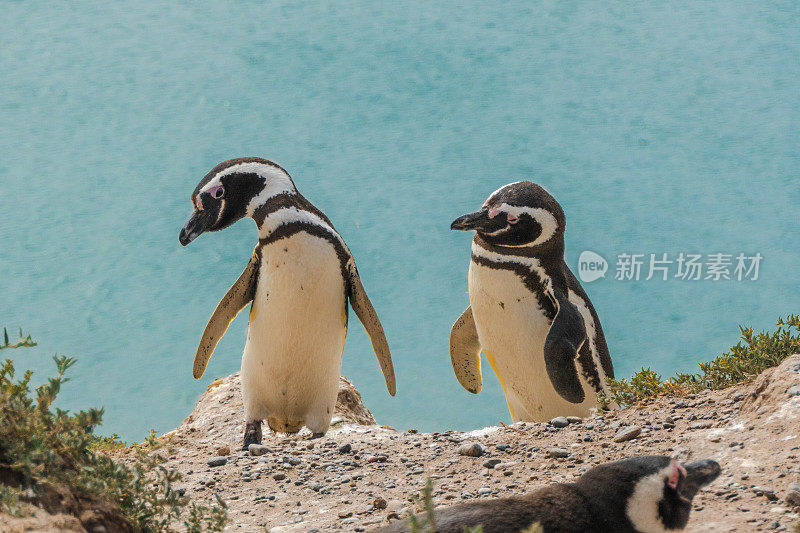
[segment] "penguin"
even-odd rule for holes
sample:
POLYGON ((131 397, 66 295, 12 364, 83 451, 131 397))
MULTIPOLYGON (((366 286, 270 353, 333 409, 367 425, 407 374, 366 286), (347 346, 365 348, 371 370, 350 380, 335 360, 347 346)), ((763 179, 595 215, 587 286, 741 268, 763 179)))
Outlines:
POLYGON ((329 219, 300 193, 286 170, 271 161, 256 156, 226 160, 215 166, 199 183, 191 195, 193 211, 178 239, 184 247, 206 231, 219 231, 246 217, 253 218, 258 228, 259 240, 243 272, 218 304, 203 333, 194 360, 193 377, 200 379, 215 348, 230 323, 242 308, 252 302, 241 368, 242 391, 246 422, 243 450, 262 441, 262 420, 275 432, 296 433, 305 425, 316 438, 327 433, 337 397, 341 363, 348 323, 348 302, 367 331, 391 396, 396 394, 396 383, 389 347, 379 318, 364 288, 351 252, 329 219))
MULTIPOLYGON (((684 529, 688 522, 693 498, 701 488, 717 478, 721 470, 719 464, 711 459, 684 464, 665 456, 641 456, 601 465, 589 470, 574 483, 554 484, 524 496, 463 504, 434 511, 435 532, 440 533, 458 533, 481 526, 483 533, 514 533, 524 531, 538 524, 545 533, 665 533, 684 529)), ((373 533, 398 533, 410 531, 409 521, 398 521, 373 533)), ((425 518, 420 516, 416 520, 421 524, 425 518)))
POLYGON ((590 300, 564 260, 565 215, 560 205, 542 186, 529 181, 520 181, 503 186, 492 193, 478 211, 460 217, 450 224, 452 230, 474 230, 468 276, 469 306, 453 325, 450 340, 451 361, 457 378, 465 389, 477 395, 482 385, 480 355, 481 350, 500 380, 513 421, 545 421, 558 416, 587 416, 598 404, 598 393, 608 394, 606 379, 614 377, 611 359, 598 316, 590 300))

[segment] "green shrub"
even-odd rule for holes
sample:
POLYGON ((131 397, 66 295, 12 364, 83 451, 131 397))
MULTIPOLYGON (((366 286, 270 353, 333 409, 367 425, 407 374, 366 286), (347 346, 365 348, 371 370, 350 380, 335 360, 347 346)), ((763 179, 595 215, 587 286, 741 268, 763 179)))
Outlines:
MULTIPOLYGON (((0 510, 8 514, 21 515, 30 503, 51 512, 69 512, 79 517, 82 510, 92 509, 99 520, 133 531, 170 531, 178 525, 190 532, 221 531, 228 520, 224 504, 218 497, 218 504, 209 507, 192 503, 173 489, 181 474, 163 467, 164 457, 157 453, 159 445, 151 434, 146 446, 135 446, 136 458, 129 467, 95 451, 125 446, 117 437, 98 437, 93 432, 102 419, 103 409, 91 409, 74 413, 51 406, 63 384, 69 380, 64 375, 76 360, 62 356, 54 356, 57 375, 32 391, 30 384, 32 372, 28 371, 16 381, 14 362, 8 358, 0 368, 0 498, 0 510)), ((29 336, 12 346, 5 331, 2 349, 36 345, 29 336)))
POLYGON ((800 330, 800 317, 791 314, 787 319, 779 319, 777 323, 778 329, 771 333, 764 332, 754 333, 753 329, 740 326, 741 340, 726 353, 709 362, 700 363, 700 372, 696 374, 678 374, 665 381, 654 371, 648 368, 643 368, 632 376, 630 380, 609 380, 610 397, 601 399, 605 402, 612 400, 621 405, 628 405, 640 400, 664 393, 680 395, 708 389, 717 390, 739 383, 751 380, 768 368, 776 366, 785 358, 796 353, 800 353, 800 334, 792 332, 792 329, 800 330))

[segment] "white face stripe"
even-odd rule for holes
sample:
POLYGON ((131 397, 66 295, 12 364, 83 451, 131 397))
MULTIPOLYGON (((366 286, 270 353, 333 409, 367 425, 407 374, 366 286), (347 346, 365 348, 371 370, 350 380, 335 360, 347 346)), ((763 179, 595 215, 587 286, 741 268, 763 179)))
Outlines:
POLYGON ((545 285, 545 290, 549 292, 552 286, 552 281, 545 271, 542 267, 540 262, 537 258, 511 255, 505 254, 501 254, 487 250, 473 241, 471 251, 477 256, 494 262, 503 263, 515 263, 523 265, 532 272, 536 273, 545 285))
POLYGON ((247 216, 252 216, 256 208, 272 197, 284 193, 292 193, 297 192, 295 187, 287 173, 277 167, 263 163, 257 162, 248 162, 233 165, 224 169, 215 175, 199 192, 204 193, 217 186, 221 185, 221 178, 236 173, 240 173, 255 174, 265 179, 265 187, 250 202, 247 207, 247 216))
POLYGON ((631 496, 628 500, 626 507, 626 514, 636 530, 645 533, 668 533, 658 514, 658 504, 663 496, 665 481, 673 471, 674 466, 671 462, 667 467, 638 481, 631 496))
MULTIPOLYGON (((518 247, 539 245, 547 241, 554 236, 558 228, 558 223, 554 215, 546 209, 521 206, 515 206, 504 203, 496 208, 510 215, 516 217, 527 214, 539 224, 542 230, 539 236, 533 241, 519 245, 510 245, 518 247)), ((486 235, 494 236, 509 230, 512 226, 507 226, 500 230, 490 233, 486 235)))

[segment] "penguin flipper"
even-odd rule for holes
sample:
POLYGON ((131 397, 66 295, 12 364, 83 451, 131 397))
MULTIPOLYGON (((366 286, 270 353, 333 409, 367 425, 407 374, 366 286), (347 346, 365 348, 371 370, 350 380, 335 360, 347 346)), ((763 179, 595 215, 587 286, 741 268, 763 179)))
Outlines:
POLYGON ((249 303, 254 300, 259 260, 258 255, 255 250, 249 262, 241 275, 222 298, 208 322, 204 331, 194 359, 193 370, 194 379, 199 379, 203 374, 217 344, 237 314, 249 303))
POLYGON ((452 327, 450 335, 450 352, 451 362, 458 381, 468 391, 474 394, 479 393, 482 387, 480 353, 482 348, 479 339, 471 307, 467 308, 456 321, 452 327))
POLYGON ((557 303, 557 313, 552 323, 544 344, 544 356, 547 373, 556 392, 570 403, 582 403, 586 397, 579 378, 575 360, 582 345, 586 342, 587 336, 583 318, 575 305, 570 302, 564 293, 556 292, 554 296, 557 303))
POLYGON ((396 384, 393 364, 387 340, 378 316, 363 286, 355 264, 351 261, 349 265, 348 296, 350 304, 364 327, 369 337, 385 378, 386 384, 390 395, 394 396, 396 392, 396 384))

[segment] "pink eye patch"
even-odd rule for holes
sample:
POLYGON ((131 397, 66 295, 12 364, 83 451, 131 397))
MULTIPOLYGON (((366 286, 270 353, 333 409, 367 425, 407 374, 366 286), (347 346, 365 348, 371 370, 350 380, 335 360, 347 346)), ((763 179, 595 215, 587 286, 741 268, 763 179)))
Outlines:
POLYGON ((516 216, 509 214, 507 214, 507 220, 509 224, 516 224, 519 220, 520 219, 516 216))
POLYGON ((224 188, 220 185, 211 188, 207 191, 213 198, 217 199, 221 198, 224 194, 224 188))
POLYGON ((671 472, 667 482, 671 488, 676 489, 680 479, 681 474, 686 477, 686 471, 683 466, 676 462, 673 462, 671 472))

